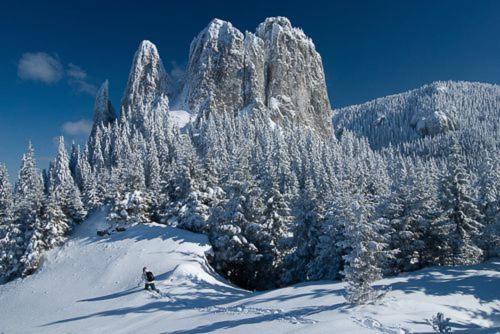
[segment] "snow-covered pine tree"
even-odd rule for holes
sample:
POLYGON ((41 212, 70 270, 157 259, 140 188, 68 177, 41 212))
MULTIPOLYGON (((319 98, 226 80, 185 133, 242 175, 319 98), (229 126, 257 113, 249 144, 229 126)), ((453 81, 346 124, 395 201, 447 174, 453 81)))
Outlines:
POLYGON ((391 249, 396 250, 395 263, 391 264, 390 268, 385 268, 385 272, 392 274, 404 271, 409 271, 418 269, 421 265, 421 254, 425 247, 423 239, 424 225, 422 220, 425 213, 420 205, 418 194, 420 190, 416 188, 414 170, 410 160, 398 155, 393 163, 392 182, 391 192, 382 205, 381 219, 386 219, 388 224, 392 230, 390 245, 391 249))
POLYGON ((337 181, 332 181, 338 184, 335 188, 335 192, 330 195, 327 204, 327 208, 323 219, 320 226, 320 231, 317 244, 314 250, 314 256, 308 267, 308 277, 313 280, 330 279, 340 279, 340 274, 343 264, 343 256, 347 251, 345 247, 341 246, 344 235, 343 230, 343 225, 341 222, 343 218, 342 213, 349 204, 350 190, 347 185, 337 181))
POLYGON ((411 180, 411 192, 410 196, 412 204, 410 208, 411 216, 415 221, 416 234, 420 236, 414 245, 417 252, 412 258, 414 263, 413 267, 421 268, 428 265, 436 265, 441 263, 440 259, 443 253, 447 253, 445 238, 449 231, 447 225, 440 217, 440 211, 438 197, 438 184, 439 172, 433 161, 425 162, 421 159, 415 158, 412 165, 413 170, 411 180))
POLYGON ((196 232, 207 232, 209 228, 207 221, 209 217, 209 210, 212 203, 211 195, 208 191, 207 184, 203 179, 201 166, 198 160, 198 155, 190 137, 187 135, 183 135, 180 144, 175 150, 176 154, 174 164, 173 176, 170 182, 169 189, 172 210, 170 212, 170 216, 176 216, 178 226, 196 232))
POLYGON ((255 182, 249 172, 247 153, 243 152, 233 157, 232 173, 226 192, 228 199, 222 202, 214 209, 210 219, 210 228, 209 237, 214 250, 213 266, 227 278, 243 287, 252 288, 258 288, 256 279, 259 271, 255 269, 262 257, 256 245, 249 241, 246 236, 247 233, 254 237, 259 233, 260 227, 253 225, 259 218, 259 193, 255 182))
POLYGON ((278 282, 280 278, 283 267, 285 257, 289 254, 290 250, 287 241, 290 236, 290 231, 293 218, 289 204, 279 188, 279 182, 277 178, 273 178, 271 187, 264 196, 264 209, 262 215, 263 220, 261 225, 266 237, 265 239, 259 241, 261 252, 265 251, 263 262, 267 262, 261 265, 263 273, 261 275, 268 282, 278 282))
MULTIPOLYGON (((298 193, 298 183, 296 175, 292 170, 292 160, 289 150, 289 145, 287 145, 285 137, 287 134, 277 129, 272 132, 272 144, 271 151, 272 161, 275 166, 276 172, 278 178, 279 188, 280 192, 285 196, 287 202, 291 203, 296 200, 298 193)), ((299 159, 299 157, 295 157, 293 158, 299 159)))
POLYGON ((3 265, 2 277, 7 280, 24 273, 26 268, 26 262, 22 259, 29 255, 28 248, 31 238, 39 229, 42 211, 44 197, 42 179, 37 168, 34 153, 34 149, 30 141, 27 152, 23 156, 21 166, 15 188, 14 196, 15 202, 14 211, 15 219, 8 227, 6 238, 4 240, 5 245, 2 252, 2 267, 3 265))
POLYGON ((111 190, 110 199, 111 211, 108 217, 109 221, 125 221, 133 223, 145 223, 150 221, 151 217, 151 200, 150 195, 146 190, 145 166, 144 161, 146 153, 146 145, 142 134, 134 130, 130 140, 123 140, 123 143, 128 143, 121 152, 116 165, 112 168, 109 181, 111 190))
POLYGON ((309 280, 308 272, 308 268, 313 260, 321 231, 321 226, 324 216, 324 209, 317 197, 313 182, 311 178, 307 177, 295 208, 294 221, 292 228, 293 238, 291 242, 293 247, 291 253, 285 258, 285 269, 282 276, 283 283, 287 284, 309 280))
POLYGON ((144 161, 145 165, 144 167, 145 177, 146 194, 150 202, 149 215, 152 220, 160 220, 158 212, 160 203, 162 202, 161 193, 162 188, 160 159, 157 147, 157 142, 153 136, 148 139, 148 143, 146 149, 144 161))
POLYGON ((479 205, 483 213, 486 220, 492 220, 495 215, 497 214, 499 202, 499 196, 498 192, 500 188, 499 182, 500 178, 500 168, 498 158, 494 159, 488 150, 484 150, 482 156, 485 158, 480 162, 479 179, 479 205))
POLYGON ((66 240, 67 233, 71 230, 70 222, 67 217, 64 213, 60 206, 59 201, 53 192, 47 198, 44 209, 43 220, 43 237, 45 245, 48 249, 61 244, 66 240))
POLYGON ((155 140, 151 137, 148 142, 146 150, 145 167, 145 181, 146 187, 151 193, 155 197, 157 196, 160 189, 160 181, 161 183, 160 174, 160 163, 157 149, 155 140))
MULTIPOLYGON (((45 193, 48 193, 50 186, 50 178, 48 169, 43 169, 42 172, 42 180, 43 188, 45 193)), ((52 163, 53 162, 49 162, 49 170, 52 163)))
POLYGON ((31 233, 27 242, 26 249, 20 259, 23 266, 22 275, 24 276, 32 274, 39 266, 44 251, 62 243, 69 232, 71 227, 68 221, 75 222, 80 222, 86 214, 81 202, 79 190, 74 182, 71 174, 69 161, 64 146, 64 139, 60 138, 58 155, 53 163, 49 172, 50 176, 49 191, 48 197, 45 199, 41 216, 37 216, 33 224, 31 233))
POLYGON ((79 161, 80 157, 81 159, 80 147, 73 140, 71 147, 71 152, 69 158, 69 168, 72 176, 75 181, 75 182, 80 189, 81 185, 81 181, 80 183, 78 179, 77 176, 77 168, 79 161))
POLYGON ((81 198, 80 192, 74 180, 70 170, 69 160, 64 142, 64 138, 59 136, 58 152, 49 172, 51 179, 49 193, 51 193, 59 202, 61 208, 72 224, 82 222, 87 213, 84 208, 81 198))
POLYGON ((26 248, 23 255, 20 257, 19 261, 22 266, 21 276, 27 276, 32 274, 39 267, 41 258, 44 250, 47 249, 47 245, 45 244, 44 231, 44 222, 41 216, 40 217, 36 216, 31 228, 30 235, 29 239, 27 239, 26 248))
POLYGON ((452 140, 448 162, 448 168, 445 173, 441 182, 441 204, 444 218, 450 226, 452 231, 447 241, 451 249, 451 254, 445 259, 445 263, 456 265, 474 264, 479 262, 483 255, 482 251, 475 243, 475 238, 482 232, 481 215, 471 195, 472 191, 468 174, 466 170, 464 158, 462 154, 460 146, 456 137, 452 137, 452 140))
POLYGON ((13 190, 9 178, 8 172, 6 167, 3 163, 0 166, 0 238, 3 238, 5 234, 4 232, 7 226, 12 222, 13 216, 13 190))
POLYGON ((130 149, 124 153, 122 169, 121 171, 122 175, 122 180, 127 191, 144 191, 146 187, 145 181, 144 158, 146 144, 145 143, 144 138, 141 133, 134 131, 130 141, 130 149))
POLYGON ((88 154, 87 147, 78 159, 76 168, 75 169, 75 176, 74 178, 80 190, 82 201, 84 205, 87 212, 89 213, 98 208, 102 205, 105 197, 103 193, 99 194, 97 187, 96 175, 92 171, 92 169, 89 163, 87 158, 88 154))
POLYGON ((14 205, 13 198, 13 192, 6 166, 2 164, 0 167, 0 283, 5 270, 9 266, 11 250, 14 242, 10 233, 14 226, 14 222, 13 209, 14 205))
POLYGON ((386 228, 382 219, 373 219, 374 209, 373 205, 363 192, 358 192, 353 195, 351 204, 346 210, 344 219, 345 225, 343 228, 344 234, 344 246, 351 250, 344 256, 345 265, 342 273, 347 284, 346 289, 346 298, 349 303, 360 304, 371 302, 375 300, 381 295, 380 291, 376 291, 371 284, 382 278, 382 273, 383 267, 391 256, 391 254, 388 250, 387 238, 384 235, 386 228))
POLYGON ((89 173, 84 183, 83 182, 82 197, 83 203, 85 204, 85 208, 88 213, 90 213, 97 209, 103 205, 103 194, 99 194, 97 186, 96 178, 93 173, 89 173))
POLYGON ((484 251, 487 258, 500 255, 500 166, 498 158, 498 153, 496 160, 489 151, 485 150, 482 155, 483 159, 480 164, 479 173, 479 180, 478 184, 479 190, 479 207, 483 216, 484 232, 479 244, 484 251))

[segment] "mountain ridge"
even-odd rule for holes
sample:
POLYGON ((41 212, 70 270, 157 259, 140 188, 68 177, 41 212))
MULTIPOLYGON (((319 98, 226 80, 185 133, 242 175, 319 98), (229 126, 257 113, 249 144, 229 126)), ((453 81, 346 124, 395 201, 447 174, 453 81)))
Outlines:
POLYGON ((483 136, 491 135, 493 138, 498 136, 494 127, 494 123, 487 120, 493 120, 500 115, 500 86, 487 83, 460 81, 437 81, 408 91, 379 98, 355 105, 335 109, 332 121, 336 133, 349 130, 362 137, 366 137, 373 147, 378 149, 392 145, 397 145, 428 138, 437 137, 441 135, 449 135, 453 132, 459 133, 470 130, 476 129, 476 134, 483 136))

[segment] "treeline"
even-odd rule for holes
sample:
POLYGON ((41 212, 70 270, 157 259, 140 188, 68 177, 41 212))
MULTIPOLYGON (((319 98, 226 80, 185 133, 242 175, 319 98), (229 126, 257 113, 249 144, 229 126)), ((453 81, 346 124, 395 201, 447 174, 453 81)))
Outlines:
POLYGON ((477 147, 484 159, 471 161, 462 146, 460 132, 444 137, 440 143, 445 149, 440 156, 410 154, 401 145, 374 152, 367 140, 345 130, 338 137, 324 138, 296 124, 275 125, 259 115, 219 116, 206 115, 192 127, 180 131, 170 119, 166 105, 160 101, 153 107, 144 107, 142 122, 132 121, 131 110, 123 110, 118 120, 95 124, 87 145, 82 149, 74 145, 68 158, 61 140, 58 155, 42 179, 36 169, 32 147, 25 155, 14 191, 11 192, 5 169, 0 174, 1 251, 2 277, 8 278, 31 273, 38 265, 43 251, 62 242, 74 224, 82 220, 86 213, 105 205, 110 207, 109 221, 143 222, 155 221, 207 234, 213 248, 211 263, 217 271, 240 286, 252 289, 265 289, 318 279, 346 279, 349 283, 350 301, 361 302, 377 297, 370 284, 379 278, 432 265, 456 265, 477 263, 497 254, 499 249, 499 160, 496 144, 477 147))
POLYGON ((70 161, 66 150, 62 136, 59 141, 58 153, 54 161, 50 164, 50 168, 41 175, 36 165, 33 147, 30 142, 27 152, 23 157, 16 184, 13 190, 5 165, 0 166, 0 279, 7 280, 20 276, 30 275, 38 268, 43 252, 63 243, 68 233, 74 225, 83 221, 87 213, 84 207, 80 191, 74 181, 70 168, 70 161))

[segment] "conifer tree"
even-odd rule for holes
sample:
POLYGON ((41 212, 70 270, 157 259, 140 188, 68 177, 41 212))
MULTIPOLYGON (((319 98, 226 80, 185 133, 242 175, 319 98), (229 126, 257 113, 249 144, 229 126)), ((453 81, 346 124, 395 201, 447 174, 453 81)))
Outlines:
POLYGON ((392 274, 403 271, 408 271, 415 270, 421 267, 422 263, 421 254, 425 247, 423 237, 425 226, 424 218, 425 214, 424 209, 419 203, 420 199, 419 194, 421 189, 417 189, 416 182, 416 176, 406 160, 399 155, 394 163, 393 179, 391 192, 382 205, 381 214, 381 218, 386 220, 391 229, 391 236, 390 247, 396 251, 395 262, 390 268, 386 268, 385 272, 392 274))
POLYGON ((255 288, 255 279, 258 271, 254 270, 256 264, 261 260, 262 256, 255 244, 248 240, 245 234, 249 233, 255 237, 257 226, 252 225, 257 218, 259 211, 258 199, 256 186, 250 175, 247 158, 244 153, 234 158, 233 173, 227 190, 228 198, 215 208, 211 218, 209 235, 214 251, 214 264, 217 269, 233 282, 249 288, 255 288), (247 231, 250 227, 251 231, 247 231))
POLYGON ((79 161, 81 157, 80 151, 80 147, 74 142, 72 142, 71 148, 71 152, 69 158, 69 168, 72 176, 79 187, 81 187, 81 184, 77 178, 77 167, 79 163, 79 161))
POLYGON ((444 217, 450 226, 452 233, 447 241, 451 248, 453 254, 444 261, 450 264, 471 264, 478 263, 482 256, 482 251, 476 245, 474 239, 481 233, 482 225, 480 222, 481 215, 471 195, 472 192, 469 178, 465 168, 465 162, 459 145, 457 139, 453 136, 448 163, 448 168, 442 180, 441 203, 444 217))
POLYGON ((32 274, 39 266, 43 251, 48 248, 45 242, 44 233, 44 223, 41 216, 35 217, 30 230, 30 235, 26 242, 26 248, 24 252, 19 261, 22 267, 22 271, 19 273, 23 276, 27 276, 32 274))
POLYGON ((0 239, 6 234, 2 232, 6 229, 6 227, 12 222, 13 216, 13 190, 9 178, 8 172, 6 167, 3 163, 0 167, 0 239))
POLYGON ((289 256, 285 259, 285 270, 282 277, 283 283, 288 284, 295 282, 305 281, 309 279, 308 272, 308 268, 313 260, 316 247, 319 241, 318 239, 321 233, 321 225, 324 213, 324 209, 317 198, 312 179, 308 177, 305 181, 304 188, 302 189, 296 209, 294 225, 292 228, 293 238, 292 240, 293 250, 289 256))
POLYGON ((500 255, 500 168, 498 159, 495 160, 489 152, 485 151, 483 155, 484 158, 480 164, 479 175, 479 207, 483 216, 483 236, 480 243, 481 248, 485 250, 487 258, 500 255))
POLYGON ((314 257, 308 266, 307 275, 311 280, 332 279, 339 279, 341 270, 343 265, 343 257, 347 251, 341 244, 344 238, 343 225, 341 223, 345 209, 350 204, 349 187, 337 181, 333 181, 337 184, 334 188, 334 193, 330 196, 325 213, 320 225, 318 241, 314 250, 314 257))
POLYGON ((347 283, 346 290, 346 298, 349 303, 357 304, 361 304, 373 301, 380 296, 380 292, 375 290, 372 285, 376 281, 382 278, 382 267, 387 261, 387 259, 390 255, 387 250, 387 243, 383 235, 384 231, 381 221, 372 219, 373 212, 369 201, 361 192, 353 196, 351 205, 345 213, 345 224, 344 228, 345 238, 344 244, 351 250, 343 257, 346 263, 343 272, 344 278, 347 283))
POLYGON ((283 269, 285 257, 290 254, 289 244, 287 243, 287 239, 293 218, 290 207, 282 193, 280 192, 278 180, 273 179, 271 187, 265 195, 264 209, 262 213, 263 220, 261 224, 266 237, 259 236, 261 247, 265 253, 265 258, 261 270, 266 272, 261 275, 268 281, 278 282, 283 269))
POLYGON ((66 240, 67 235, 71 228, 70 223, 60 206, 60 204, 54 193, 51 193, 47 198, 44 210, 43 221, 43 227, 42 231, 44 243, 46 248, 49 249, 55 246, 60 245, 66 240))
POLYGON ((63 137, 59 138, 58 152, 51 169, 49 173, 51 179, 49 192, 59 201, 61 209, 72 223, 80 223, 85 218, 86 214, 81 198, 80 192, 74 180, 69 167, 69 160, 65 146, 63 137))
POLYGON ((29 143, 27 152, 23 155, 21 166, 15 188, 14 196, 15 200, 15 220, 9 225, 7 233, 6 245, 3 251, 2 262, 3 270, 2 275, 5 279, 9 279, 18 275, 26 273, 26 267, 28 264, 25 259, 29 256, 29 251, 30 241, 33 235, 37 234, 39 230, 44 197, 42 180, 37 168, 35 159, 33 146, 29 143))
POLYGON ((2 164, 0 167, 0 281, 6 273, 7 268, 10 266, 13 247, 15 244, 14 236, 21 231, 13 231, 16 227, 13 212, 13 204, 14 206, 12 188, 10 183, 6 166, 2 164))

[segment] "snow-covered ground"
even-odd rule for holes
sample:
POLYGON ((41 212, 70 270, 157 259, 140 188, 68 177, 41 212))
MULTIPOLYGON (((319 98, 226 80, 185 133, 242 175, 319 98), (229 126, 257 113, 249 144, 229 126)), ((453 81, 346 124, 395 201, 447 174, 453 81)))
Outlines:
POLYGON ((191 116, 188 111, 182 110, 170 110, 169 112, 171 117, 173 121, 178 127, 182 129, 184 127, 191 121, 191 116))
POLYGON ((472 267, 433 268, 381 281, 379 285, 388 285, 392 288, 381 304, 357 307, 346 305, 343 296, 343 284, 325 281, 297 285, 273 291, 253 293, 239 289, 224 281, 206 265, 203 254, 209 247, 205 236, 155 224, 134 226, 126 231, 103 238, 96 236, 96 230, 105 225, 103 213, 99 213, 78 227, 70 241, 63 247, 50 252, 41 270, 36 275, 0 286, 0 333, 234 333, 431 333, 432 329, 425 321, 439 311, 451 318, 455 331, 461 333, 500 333, 500 260, 472 267), (139 284, 142 266, 148 266, 156 275, 161 295, 145 292, 139 284))

